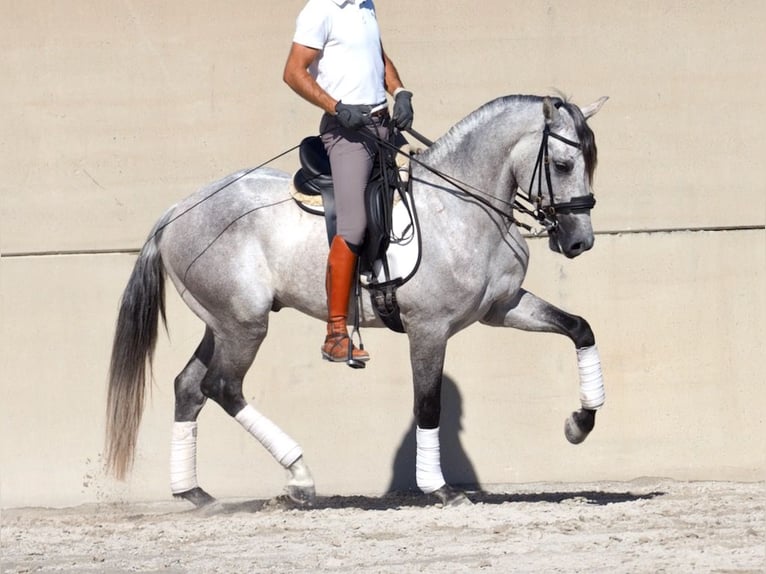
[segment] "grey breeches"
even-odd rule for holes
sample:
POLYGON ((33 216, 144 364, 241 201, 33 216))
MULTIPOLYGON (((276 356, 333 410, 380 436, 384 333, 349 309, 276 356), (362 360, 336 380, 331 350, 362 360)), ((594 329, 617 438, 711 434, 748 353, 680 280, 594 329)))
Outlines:
POLYGON ((366 228, 365 190, 372 168, 377 149, 377 143, 363 134, 361 130, 367 130, 381 138, 386 138, 388 134, 388 119, 380 117, 372 117, 370 125, 360 130, 351 130, 341 127, 334 116, 325 113, 320 124, 320 134, 329 157, 332 171, 336 212, 336 233, 355 249, 362 244, 366 228))

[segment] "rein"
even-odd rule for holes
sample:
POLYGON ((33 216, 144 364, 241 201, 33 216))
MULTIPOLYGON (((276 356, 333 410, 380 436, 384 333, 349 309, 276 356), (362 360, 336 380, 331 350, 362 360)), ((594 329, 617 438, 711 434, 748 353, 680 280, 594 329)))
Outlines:
MULTIPOLYGON (((536 230, 515 218, 513 214, 514 209, 532 217, 545 227, 545 231, 555 230, 558 225, 557 215, 581 212, 592 209, 596 203, 595 196, 591 193, 586 196, 575 197, 566 202, 555 203, 550 168, 548 141, 551 137, 580 150, 581 144, 550 131, 550 127, 547 123, 544 128, 540 147, 527 194, 519 187, 513 202, 507 202, 439 170, 411 155, 409 159, 453 186, 511 222, 536 235, 542 234, 543 230, 536 230), (549 205, 543 206, 542 174, 544 173, 548 189, 549 205), (510 212, 500 209, 486 198, 493 199, 510 207, 510 212), (531 193, 534 188, 535 178, 537 178, 537 193, 533 197, 531 193)), ((426 146, 431 146, 434 142, 412 129, 406 129, 408 133, 426 146)), ((383 139, 371 135, 378 143, 398 153, 405 153, 383 139)))
MULTIPOLYGON (((512 203, 506 202, 486 192, 441 171, 423 162, 414 156, 410 156, 410 160, 442 179, 506 219, 538 236, 544 230, 533 230, 531 226, 520 221, 513 216, 514 209, 532 217, 545 227, 545 231, 555 230, 558 225, 557 215, 587 211, 596 206, 596 199, 592 193, 584 196, 574 197, 568 201, 556 203, 553 193, 548 146, 548 141, 550 137, 578 149, 582 149, 581 144, 551 131, 550 126, 546 123, 529 186, 526 193, 519 187, 512 203), (548 206, 543 205, 543 188, 542 176, 544 172, 548 192, 548 206), (511 209, 510 213, 497 207, 489 201, 487 197, 506 204, 511 209), (537 194, 533 196, 535 178, 537 178, 537 194)), ((435 143, 410 127, 407 132, 421 143, 429 147, 435 143)), ((385 140, 371 136, 381 144, 398 153, 405 153, 385 140)))
MULTIPOLYGON (((544 230, 536 230, 515 218, 513 214, 514 209, 532 217, 544 226, 545 231, 555 230, 558 225, 557 214, 575 213, 590 210, 596 205, 594 194, 572 198, 568 202, 556 203, 553 195, 548 146, 548 141, 551 137, 580 150, 582 145, 550 131, 550 126, 546 124, 532 177, 529 186, 530 193, 526 195, 520 187, 513 202, 507 202, 439 170, 421 161, 413 155, 409 155, 409 160, 419 165, 509 221, 537 236, 544 230), (548 189, 549 205, 543 206, 542 172, 544 172, 548 189), (487 197, 510 207, 510 212, 497 208, 487 197), (538 180, 537 195, 533 198, 531 194, 536 176, 538 180)), ((257 165, 243 172, 233 179, 225 183, 160 226, 153 233, 152 238, 176 220, 230 186, 248 175, 299 148, 300 143, 257 165)), ((390 142, 376 135, 363 132, 367 136, 388 149, 401 154, 405 153, 390 142)), ((416 139, 428 147, 435 143, 410 127, 406 131, 416 139)))
MULTIPOLYGON (((432 173, 491 210, 510 221, 534 233, 531 226, 517 220, 512 213, 513 207, 533 217, 535 213, 529 210, 515 199, 513 203, 506 202, 468 183, 462 181, 425 163, 413 155, 408 155, 410 162, 415 163, 432 173), (511 207, 511 212, 504 211, 493 204, 482 195, 488 197, 511 207)), ((405 154, 402 150, 383 139, 372 135, 368 135, 378 143, 396 153, 405 154)), ((429 146, 435 143, 411 129, 405 130, 412 135, 422 143, 429 146)))

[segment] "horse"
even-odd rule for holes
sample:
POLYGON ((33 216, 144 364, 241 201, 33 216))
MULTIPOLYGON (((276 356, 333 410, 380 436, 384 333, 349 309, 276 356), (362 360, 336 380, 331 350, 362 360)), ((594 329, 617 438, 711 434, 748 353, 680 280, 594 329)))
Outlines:
MULTIPOLYGON (((580 383, 580 407, 565 419, 565 436, 573 445, 582 442, 595 426, 596 411, 603 405, 605 394, 599 354, 592 329, 585 319, 558 308, 523 288, 530 252, 512 210, 521 196, 534 203, 533 213, 547 228, 550 249, 570 259, 588 251, 595 243, 590 214, 593 207, 592 181, 597 159, 596 139, 586 121, 602 107, 606 97, 582 108, 561 97, 505 96, 486 103, 458 122, 426 149, 413 156, 410 183, 422 244, 418 270, 395 293, 403 326, 409 341, 416 428, 416 482, 419 489, 445 506, 469 502, 464 492, 446 482, 441 471, 439 434, 441 383, 447 340, 473 323, 564 335, 575 345, 580 383)), ((198 485, 196 455, 197 417, 209 398, 243 426, 289 472, 282 496, 302 506, 315 502, 315 482, 298 443, 243 398, 243 380, 267 334, 270 313, 288 306, 319 320, 327 320, 324 280, 327 251, 325 221, 300 209, 292 198, 290 174, 266 166, 231 174, 172 206, 157 222, 140 252, 121 299, 114 337, 108 381, 105 459, 108 473, 124 480, 132 467, 144 401, 145 382, 151 370, 160 319, 165 322, 165 281, 168 276, 185 303, 206 324, 202 341, 174 382, 175 408, 171 442, 170 481, 172 495, 200 507, 216 500, 198 485)), ((357 321, 362 327, 383 327, 369 299, 360 297, 357 321)))

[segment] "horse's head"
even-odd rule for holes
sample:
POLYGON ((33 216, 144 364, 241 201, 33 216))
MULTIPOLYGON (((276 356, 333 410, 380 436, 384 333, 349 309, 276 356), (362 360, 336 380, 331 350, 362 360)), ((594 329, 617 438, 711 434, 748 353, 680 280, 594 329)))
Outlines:
POLYGON ((537 218, 545 224, 549 235, 549 247, 571 259, 590 249, 595 241, 589 213, 595 204, 591 188, 593 176, 597 160, 597 151, 593 132, 585 121, 599 110, 607 98, 603 97, 594 103, 582 109, 570 103, 557 99, 543 98, 544 125, 542 138, 528 192, 535 205, 537 218))

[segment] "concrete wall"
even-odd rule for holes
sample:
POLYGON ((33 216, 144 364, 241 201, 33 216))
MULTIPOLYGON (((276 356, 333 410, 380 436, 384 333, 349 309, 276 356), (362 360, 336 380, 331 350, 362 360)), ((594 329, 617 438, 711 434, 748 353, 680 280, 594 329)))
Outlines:
MULTIPOLYGON (((445 394, 445 475, 457 483, 621 479, 653 474, 683 479, 766 479, 766 433, 763 377, 765 218, 762 44, 766 7, 762 2, 613 2, 590 1, 526 3, 378 1, 385 45, 415 97, 416 129, 434 138, 481 103, 508 93, 549 93, 556 87, 582 105, 606 94, 612 99, 592 122, 600 152, 594 225, 599 234, 594 251, 572 262, 550 253, 543 240, 531 240, 532 262, 527 287, 554 303, 586 317, 597 331, 609 396, 593 436, 575 448, 563 439, 562 420, 577 404, 576 364, 571 345, 565 339, 475 326, 450 343, 445 394)), ((163 209, 210 180, 268 159, 317 129, 318 113, 281 83, 281 72, 301 0, 208 2, 0 0, 0 71, 5 79, 0 95, 0 284, 2 377, 0 383, 0 505, 65 505, 97 500, 160 499, 168 495, 167 464, 173 381, 203 332, 200 322, 169 292, 170 339, 163 336, 157 351, 156 382, 145 413, 135 471, 129 483, 117 484, 103 476, 101 465, 105 380, 117 302, 144 237, 163 209)), ((364 333, 374 361, 360 373, 318 360, 322 326, 287 309, 273 317, 272 330, 246 383, 247 396, 303 444, 320 493, 377 493, 411 479, 411 398, 406 338, 382 331, 364 333)), ((200 418, 200 481, 216 496, 270 496, 282 489, 283 471, 214 404, 200 418)), ((294 170, 292 155, 275 165, 294 170)))

